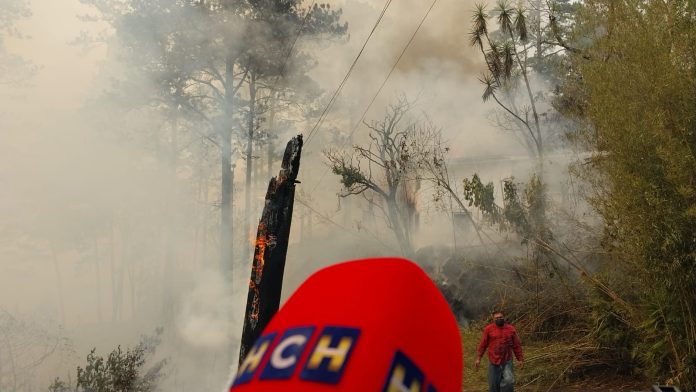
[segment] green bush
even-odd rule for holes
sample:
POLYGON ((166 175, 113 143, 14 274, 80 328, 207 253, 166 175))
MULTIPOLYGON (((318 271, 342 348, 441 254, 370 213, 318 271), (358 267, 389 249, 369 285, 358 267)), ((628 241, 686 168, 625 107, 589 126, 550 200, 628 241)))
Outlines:
POLYGON ((157 346, 160 342, 161 329, 158 329, 154 336, 144 337, 136 347, 124 351, 120 345, 105 358, 96 353, 96 348, 92 349, 86 358, 87 362, 84 367, 78 366, 76 382, 74 388, 57 377, 49 387, 49 392, 67 392, 72 390, 78 392, 152 392, 156 390, 156 383, 163 375, 163 370, 166 364, 166 360, 159 360, 147 368, 145 366, 154 353, 157 346))

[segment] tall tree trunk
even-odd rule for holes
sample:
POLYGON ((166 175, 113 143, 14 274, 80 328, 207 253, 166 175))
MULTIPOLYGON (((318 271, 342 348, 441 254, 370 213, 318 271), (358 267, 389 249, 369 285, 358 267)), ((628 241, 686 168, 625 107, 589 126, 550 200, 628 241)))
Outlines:
POLYGON ((0 350, 0 392, 4 392, 5 390, 3 386, 3 372, 4 374, 3 365, 3 358, 4 350, 0 350))
POLYGON ((275 91, 272 95, 272 99, 270 105, 270 109, 268 130, 267 151, 267 169, 266 178, 272 178, 273 153, 273 138, 276 134, 275 123, 276 112, 277 98, 277 94, 275 91))
POLYGON ((299 169, 302 145, 302 136, 300 135, 288 142, 283 159, 282 167, 278 176, 271 179, 269 183, 262 215, 258 227, 247 301, 245 312, 239 359, 240 366, 248 351, 278 309, 280 304, 283 277, 294 203, 295 185, 299 169))
POLYGON ((226 61, 225 83, 226 81, 225 92, 224 121, 220 131, 221 139, 221 210, 220 221, 221 269, 231 283, 232 282, 233 262, 233 236, 232 213, 233 192, 232 141, 232 123, 234 112, 234 59, 229 55, 226 61))
POLYGON ((207 252, 208 218, 208 179, 207 170, 202 167, 204 163, 200 161, 196 176, 198 185, 197 196, 198 201, 196 204, 196 222, 194 258, 197 266, 202 267, 207 266, 208 261, 207 252))
MULTIPOLYGON (((263 167, 260 160, 257 165, 253 165, 253 189, 252 193, 258 190, 262 181, 262 174, 261 172, 263 167)), ((260 159, 260 154, 262 147, 262 140, 257 140, 255 148, 258 152, 260 159)), ((253 215, 257 215, 255 210, 253 215)))
POLYGON ((535 57, 537 61, 537 66, 543 59, 542 37, 541 14, 541 10, 542 4, 541 0, 534 0, 533 6, 534 10, 534 29, 536 34, 535 51, 535 57))
POLYGON ((123 290, 125 274, 125 268, 127 260, 129 256, 128 247, 128 241, 127 236, 128 230, 123 230, 123 226, 121 229, 121 252, 120 256, 121 260, 120 266, 116 272, 116 278, 115 297, 113 300, 115 308, 115 321, 122 320, 123 312, 123 290))
POLYGON ((221 191, 221 209, 220 224, 221 230, 220 234, 221 252, 221 268, 226 274, 231 272, 233 259, 233 237, 232 214, 232 168, 231 163, 232 157, 231 134, 229 129, 222 130, 221 169, 221 177, 222 182, 221 191))
POLYGON ((300 240, 301 246, 305 246, 304 245, 306 241, 306 217, 307 213, 306 212, 307 208, 301 208, 300 223, 300 240))
POLYGON ((95 257, 95 278, 96 288, 97 310, 98 320, 100 324, 103 322, 103 317, 101 303, 101 292, 100 267, 100 258, 98 244, 98 240, 95 233, 93 237, 93 241, 95 257))
MULTIPOLYGON (((192 256, 193 258, 192 260, 194 265, 200 266, 200 249, 201 231, 202 227, 199 218, 201 215, 201 204, 205 206, 205 202, 201 203, 194 203, 194 216, 193 214, 195 224, 194 227, 194 240, 192 256)), ((201 171, 199 170, 195 175, 197 179, 196 199, 199 200, 201 196, 201 185, 203 181, 201 177, 201 171)))
POLYGON ((396 199, 396 195, 391 195, 387 200, 387 209, 392 226, 392 228, 396 236, 402 251, 405 257, 412 258, 414 253, 407 225, 398 205, 396 199))
MULTIPOLYGON (((352 198, 345 197, 340 200, 341 206, 343 210, 343 223, 344 227, 351 227, 353 218, 353 205, 352 198)), ((348 140, 346 144, 349 146, 354 146, 353 137, 352 131, 348 136, 348 140)))
MULTIPOLYGON (((251 214, 252 174, 253 160, 252 156, 253 152, 254 128, 255 122, 255 118, 256 82, 256 74, 253 70, 250 71, 249 92, 250 100, 249 105, 247 141, 245 157, 246 155, 245 200, 245 211, 244 220, 245 240, 250 234, 252 229, 251 214)), ((248 258, 249 252, 246 250, 250 247, 246 246, 243 254, 248 258)))
POLYGON ((273 143, 271 139, 270 140, 270 136, 268 142, 266 146, 267 160, 267 167, 265 179, 271 177, 272 172, 273 158, 273 143))
MULTIPOLYGON (((129 262, 127 269, 128 274, 129 288, 131 311, 131 320, 135 320, 137 312, 136 311, 136 293, 135 282, 136 268, 133 262, 129 262)), ((168 300, 166 303, 171 309, 173 300, 168 300)), ((173 311, 169 310, 169 313, 173 313, 173 311)), ((165 319, 165 323, 170 320, 165 319)), ((174 316, 168 315, 170 318, 174 316)))
POLYGON ((110 273, 111 287, 112 309, 112 317, 111 321, 114 322, 117 320, 118 309, 117 302, 116 274, 115 257, 115 225, 112 217, 110 236, 110 273))
POLYGON ((208 226, 209 222, 208 207, 209 197, 208 180, 206 177, 203 183, 204 188, 202 197, 204 202, 203 204, 204 208, 203 213, 202 231, 201 246, 201 259, 207 266, 209 261, 208 258, 208 226))
MULTIPOLYGON (((178 161, 177 157, 178 153, 178 112, 174 112, 170 127, 171 131, 169 150, 167 155, 165 171, 169 188, 166 196, 165 209, 165 214, 167 218, 167 227, 165 231, 164 252, 163 280, 161 297, 162 303, 163 316, 165 321, 172 320, 174 313, 174 290, 173 285, 175 262, 178 254, 176 234, 179 223, 176 205, 178 195, 176 174, 178 161)), ((132 312, 135 316, 135 312, 134 267, 128 269, 132 299, 131 297, 132 312)))
POLYGON ((56 277, 56 284, 58 293, 59 308, 61 320, 62 327, 65 328, 66 326, 65 311, 65 306, 64 301, 62 280, 56 251, 55 249, 55 245, 51 244, 51 250, 52 256, 56 277))

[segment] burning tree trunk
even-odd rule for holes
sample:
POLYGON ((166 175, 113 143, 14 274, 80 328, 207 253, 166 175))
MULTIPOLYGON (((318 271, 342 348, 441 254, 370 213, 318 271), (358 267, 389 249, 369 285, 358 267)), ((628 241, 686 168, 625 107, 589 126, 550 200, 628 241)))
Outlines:
POLYGON ((234 227, 232 223, 234 195, 234 168, 232 137, 233 121, 236 105, 235 95, 244 78, 235 87, 235 69, 237 58, 232 53, 225 58, 225 72, 223 80, 224 93, 223 120, 219 124, 219 130, 221 154, 220 158, 221 170, 221 192, 220 223, 221 269, 229 281, 234 281, 232 276, 234 261, 234 227))
MULTIPOLYGON (((256 71, 252 69, 250 72, 249 91, 249 103, 247 143, 245 155, 246 161, 245 194, 245 202, 244 221, 243 230, 246 239, 252 230, 251 207, 252 181, 253 165, 253 149, 256 115, 256 71)), ((248 253, 244 251, 244 257, 248 257, 248 253)))
POLYGON ((281 169, 278 176, 270 180, 266 196, 264 209, 258 226, 247 302, 239 358, 240 365, 248 351, 273 316, 279 308, 286 254, 287 250, 293 209, 296 178, 298 174, 302 144, 302 136, 298 135, 287 144, 284 154, 281 169))

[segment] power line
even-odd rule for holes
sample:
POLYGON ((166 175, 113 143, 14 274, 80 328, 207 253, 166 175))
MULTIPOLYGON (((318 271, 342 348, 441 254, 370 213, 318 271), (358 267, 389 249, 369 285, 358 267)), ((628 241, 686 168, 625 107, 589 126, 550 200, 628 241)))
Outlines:
POLYGON ((359 239, 369 239, 379 243, 379 244, 392 251, 400 253, 392 247, 386 244, 374 236, 372 237, 365 237, 360 235, 356 233, 352 230, 336 222, 332 219, 326 215, 321 213, 299 198, 296 197, 295 200, 306 208, 313 212, 322 218, 336 226, 342 229, 346 232, 354 236, 359 239))
MULTIPOLYGON (((412 34, 409 40, 403 48, 387 75, 363 112, 360 119, 356 123, 346 140, 350 140, 364 119, 366 115, 386 84, 395 69, 424 23, 437 1, 438 0, 434 0, 420 21, 417 27, 412 34)), ((314 193, 327 173, 330 168, 326 168, 320 177, 317 183, 310 193, 314 193)), ((344 148, 345 142, 339 146, 344 148)))
POLYGON ((332 95, 329 101, 323 110, 319 118, 313 127, 308 133, 305 144, 307 144, 326 117, 326 115, 333 105, 338 95, 342 90, 364 50, 367 44, 371 38, 386 12, 392 1, 393 0, 387 0, 380 14, 368 36, 362 46, 359 52, 353 61, 343 79, 332 95))
POLYGON ((437 1, 438 0, 433 0, 429 8, 423 17, 407 43, 404 47, 377 91, 372 98, 370 102, 366 108, 363 112, 360 119, 356 124, 349 135, 349 140, 353 135, 357 129, 364 119, 367 113, 382 90, 406 51, 413 41, 423 24, 426 19, 433 8, 437 1))
POLYGON ((313 8, 317 0, 313 0, 305 16, 304 16, 302 24, 298 30, 290 47, 285 58, 281 67, 281 75, 283 75, 285 71, 288 62, 294 48, 309 18, 313 11, 313 8))

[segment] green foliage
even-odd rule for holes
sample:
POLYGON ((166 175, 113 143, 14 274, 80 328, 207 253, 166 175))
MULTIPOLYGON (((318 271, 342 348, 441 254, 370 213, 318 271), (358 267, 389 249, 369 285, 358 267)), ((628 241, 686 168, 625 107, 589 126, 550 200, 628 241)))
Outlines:
POLYGON ((71 390, 68 384, 58 378, 56 378, 53 382, 48 388, 48 392, 70 392, 71 390))
POLYGON ((524 190, 524 197, 519 197, 518 186, 514 181, 514 177, 503 180, 503 206, 496 205, 494 197, 494 183, 483 184, 478 174, 474 174, 471 179, 463 179, 463 196, 470 206, 478 208, 489 222, 498 226, 501 231, 510 230, 521 236, 523 244, 532 239, 548 240, 551 235, 546 223, 545 214, 546 203, 545 198, 545 188, 538 176, 533 175, 524 190))
POLYGON ((528 221, 525 212, 525 208, 519 196, 518 197, 517 185, 513 182, 514 178, 504 179, 503 186, 503 198, 505 207, 503 213, 505 221, 509 222, 512 226, 517 228, 517 231, 523 235, 523 238, 527 238, 529 234, 528 221))
MULTIPOLYGON (((7 46, 5 41, 7 37, 21 38, 25 38, 17 26, 17 22, 32 15, 29 2, 25 0, 3 0, 0 4, 0 83, 4 88, 15 86, 19 86, 25 83, 38 72, 38 67, 22 57, 15 54, 7 46)), ((4 95, 6 91, 2 91, 1 94, 4 95)))
MULTIPOLYGON (((558 47, 551 43, 553 35, 549 24, 542 21, 542 14, 555 11, 542 9, 540 2, 518 2, 514 4, 506 0, 499 0, 496 5, 489 13, 481 3, 475 7, 469 43, 479 49, 486 65, 486 72, 478 79, 485 87, 481 98, 485 101, 493 100, 500 110, 499 124, 505 128, 514 130, 529 154, 536 159, 536 172, 543 173, 543 154, 549 150, 554 139, 547 137, 556 131, 557 124, 552 124, 544 119, 552 117, 555 113, 541 105, 546 92, 539 89, 534 80, 554 78, 558 73, 554 64, 559 61, 558 47), (488 23, 491 18, 495 20, 498 30, 494 30, 488 23)), ((550 7, 555 3, 547 2, 547 6, 550 7)))
MULTIPOLYGON (((594 191, 590 200, 605 222, 603 250, 612 254, 611 261, 625 265, 620 269, 604 268, 618 282, 624 281, 634 311, 624 316, 629 325, 608 323, 602 313, 608 305, 596 298, 597 323, 605 323, 597 341, 624 343, 626 338, 634 339, 631 356, 638 361, 645 374, 678 384, 685 390, 696 389, 696 376, 693 365, 696 352, 696 222, 693 215, 696 210, 696 31, 696 6, 690 1, 658 2, 619 2, 604 0, 584 2, 574 29, 568 37, 575 42, 589 42, 573 57, 564 95, 575 94, 576 100, 564 99, 559 106, 584 124, 584 129, 573 136, 585 148, 594 152, 594 157, 579 170, 594 191)), ((627 356, 621 350, 617 348, 617 357, 627 356)))
MULTIPOLYGON (((639 364, 636 355, 636 348, 639 336, 637 327, 630 322, 631 315, 603 292, 591 286, 588 298, 588 303, 591 313, 588 318, 591 322, 591 338, 595 342, 605 361, 611 364, 618 373, 625 374, 635 373, 639 364)), ((613 275, 604 274, 600 277, 613 287, 617 289, 621 288, 624 295, 630 294, 630 286, 625 282, 617 281, 613 275)))
POLYGON ((351 190, 366 183, 367 179, 364 175, 359 168, 351 165, 344 166, 337 164, 331 165, 332 173, 340 177, 340 182, 346 190, 351 190))
POLYGON ((463 187, 464 197, 468 202, 469 207, 473 206, 481 210, 485 214, 490 217, 495 221, 499 221, 499 208, 494 201, 494 187, 492 181, 485 185, 484 185, 479 178, 478 174, 474 174, 471 180, 465 178, 463 181, 464 189, 463 187))
MULTIPOLYGON (((153 355, 156 347, 160 342, 159 336, 162 330, 158 329, 154 336, 146 337, 134 348, 130 348, 125 351, 119 346, 115 349, 105 358, 96 353, 96 347, 91 350, 86 359, 86 366, 77 366, 77 377, 74 391, 79 392, 151 392, 156 390, 156 383, 163 376, 162 372, 167 360, 161 360, 153 364, 149 368, 145 368, 149 356, 153 355)), ((70 390, 70 386, 57 377, 49 388, 49 392, 66 392, 70 390)))

